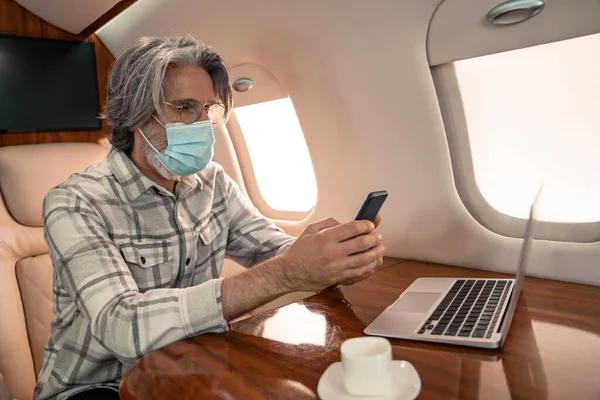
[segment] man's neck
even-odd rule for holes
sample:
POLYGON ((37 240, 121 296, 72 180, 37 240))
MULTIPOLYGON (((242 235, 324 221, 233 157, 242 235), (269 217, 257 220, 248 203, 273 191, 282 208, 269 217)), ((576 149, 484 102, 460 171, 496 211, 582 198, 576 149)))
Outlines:
POLYGON ((165 178, 156 172, 154 169, 147 161, 141 150, 140 146, 134 146, 134 149, 129 157, 134 164, 143 174, 154 182, 158 185, 175 194, 176 180, 170 180, 165 178))

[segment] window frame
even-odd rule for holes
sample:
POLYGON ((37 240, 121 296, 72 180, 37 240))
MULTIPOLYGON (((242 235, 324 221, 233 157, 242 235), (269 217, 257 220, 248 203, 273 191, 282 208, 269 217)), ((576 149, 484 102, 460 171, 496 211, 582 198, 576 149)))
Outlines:
POLYGON ((306 221, 314 211, 318 201, 319 193, 318 182, 315 172, 315 177, 317 188, 317 199, 314 206, 306 211, 300 211, 278 210, 270 206, 265 199, 260 191, 250 153, 248 149, 242 129, 235 113, 235 107, 228 118, 227 127, 239 164, 243 180, 249 197, 252 202, 263 215, 269 218, 284 221, 297 222, 306 221))
MULTIPOLYGON (((457 192, 463 204, 472 217, 481 225, 493 233, 512 238, 522 238, 526 223, 526 219, 510 216, 491 206, 483 196, 476 182, 468 129, 455 63, 437 65, 430 68, 448 143, 454 181, 457 192)), ((600 241, 600 221, 570 223, 563 222, 539 221, 536 231, 536 239, 563 242, 591 243, 600 241)))

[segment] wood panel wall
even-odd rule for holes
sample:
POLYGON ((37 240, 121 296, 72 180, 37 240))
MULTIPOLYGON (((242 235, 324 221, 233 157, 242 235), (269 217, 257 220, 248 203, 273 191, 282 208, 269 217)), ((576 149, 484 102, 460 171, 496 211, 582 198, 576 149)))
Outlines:
MULTIPOLYGON (((106 94, 106 85, 110 68, 114 58, 101 41, 94 34, 87 38, 66 32, 39 18, 21 6, 13 0, 0 0, 0 34, 68 40, 87 40, 95 42, 95 48, 101 109, 104 109, 106 94)), ((105 120, 102 120, 102 130, 96 131, 43 132, 31 133, 0 133, 0 146, 27 144, 62 142, 95 142, 109 134, 110 130, 105 120)))

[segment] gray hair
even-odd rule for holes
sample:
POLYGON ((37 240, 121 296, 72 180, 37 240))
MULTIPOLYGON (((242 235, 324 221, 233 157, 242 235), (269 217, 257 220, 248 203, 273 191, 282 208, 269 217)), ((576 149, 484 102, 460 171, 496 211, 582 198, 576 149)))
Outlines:
POLYGON ((138 39, 128 48, 118 56, 112 67, 108 82, 107 98, 104 116, 112 127, 112 134, 109 140, 113 147, 128 154, 132 153, 134 142, 134 131, 145 124, 155 112, 161 113, 164 96, 165 75, 170 68, 193 66, 205 69, 212 79, 216 99, 224 105, 226 119, 232 108, 232 97, 227 66, 218 54, 210 47, 203 45, 189 35, 170 37, 143 37, 138 39))

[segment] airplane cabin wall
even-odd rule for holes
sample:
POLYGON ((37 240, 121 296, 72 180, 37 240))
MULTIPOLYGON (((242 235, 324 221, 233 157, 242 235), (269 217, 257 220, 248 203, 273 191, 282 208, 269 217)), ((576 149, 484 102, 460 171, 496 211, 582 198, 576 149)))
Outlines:
MULTIPOLYGON (((86 38, 66 32, 41 19, 21 6, 14 0, 0 0, 0 34, 67 40, 85 40, 86 38)), ((110 133, 110 129, 107 123, 103 120, 101 130, 95 131, 42 132, 30 133, 0 133, 0 146, 44 143, 67 142, 96 142, 110 133)), ((112 55, 99 39, 94 34, 87 39, 95 43, 96 62, 99 86, 100 105, 103 110, 106 97, 106 84, 110 67, 114 59, 112 55)))
MULTIPOLYGON (((312 213, 302 221, 278 223, 290 232, 298 234, 306 224, 331 216, 341 221, 353 219, 368 191, 384 189, 390 193, 383 210, 384 221, 379 229, 390 256, 514 273, 522 240, 498 235, 481 226, 468 212, 457 194, 446 135, 426 50, 428 28, 440 0, 393 0, 375 2, 336 0, 323 1, 283 2, 277 0, 212 2, 192 0, 140 0, 96 33, 114 54, 118 54, 136 38, 145 35, 169 35, 190 33, 198 39, 215 47, 231 68, 250 61, 268 68, 282 83, 292 100, 309 149, 318 185, 318 201, 312 213)), ((600 284, 600 272, 595 266, 600 255, 600 244, 542 242, 536 245, 528 274, 562 280, 600 284)), ((227 148, 218 150, 217 159, 240 177, 235 152, 229 142, 227 148)))

